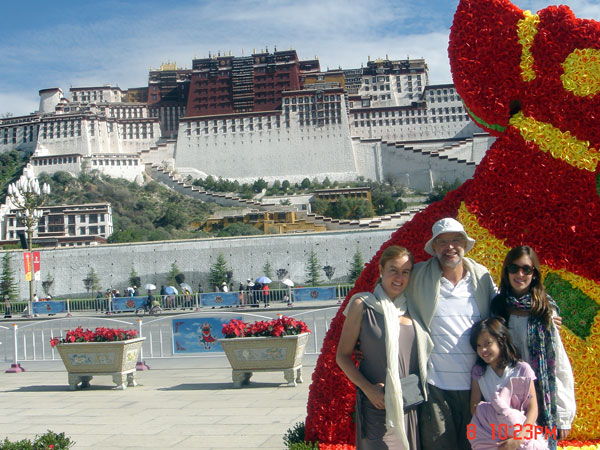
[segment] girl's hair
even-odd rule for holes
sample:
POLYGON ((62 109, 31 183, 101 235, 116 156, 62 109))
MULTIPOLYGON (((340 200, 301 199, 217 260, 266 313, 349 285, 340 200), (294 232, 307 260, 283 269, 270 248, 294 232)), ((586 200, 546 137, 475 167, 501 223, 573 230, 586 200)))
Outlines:
POLYGON ((386 248, 381 255, 379 260, 379 264, 382 268, 385 267, 386 263, 391 260, 401 257, 406 256, 408 257, 410 262, 414 265, 414 258, 411 252, 407 249, 401 246, 393 245, 386 248))
MULTIPOLYGON (((474 324, 471 329, 470 340, 470 344, 477 354, 477 340, 481 333, 487 331, 497 342, 500 349, 500 361, 499 365, 502 367, 513 367, 521 358, 520 353, 513 343, 508 329, 502 317, 494 317, 482 320, 474 324)), ((482 367, 488 366, 478 354, 476 364, 482 367)))
POLYGON ((508 266, 523 256, 527 256, 531 259, 533 268, 533 276, 529 289, 531 296, 531 305, 530 314, 542 320, 549 327, 552 317, 552 313, 551 306, 542 281, 540 265, 538 256, 532 248, 526 245, 515 247, 508 252, 504 261, 501 274, 500 289, 500 294, 505 297, 512 294, 512 290, 509 279, 508 266))

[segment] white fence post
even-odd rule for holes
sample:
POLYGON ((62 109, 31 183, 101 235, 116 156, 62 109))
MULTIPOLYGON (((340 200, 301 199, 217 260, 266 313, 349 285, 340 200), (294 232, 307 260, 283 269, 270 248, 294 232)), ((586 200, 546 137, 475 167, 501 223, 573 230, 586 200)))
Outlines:
MULTIPOLYGON (((142 342, 142 346, 140 349, 139 359, 137 363, 136 364, 136 371, 142 371, 149 370, 150 368, 145 362, 143 359, 143 344, 142 342)), ((142 322, 143 322, 141 318, 137 318, 138 323, 139 337, 143 337, 142 332, 142 322)))
POLYGON ((26 369, 22 368, 18 362, 18 353, 17 330, 17 324, 13 324, 13 330, 14 352, 14 362, 15 363, 11 364, 11 368, 6 370, 5 373, 18 373, 26 371, 24 370, 26 369))

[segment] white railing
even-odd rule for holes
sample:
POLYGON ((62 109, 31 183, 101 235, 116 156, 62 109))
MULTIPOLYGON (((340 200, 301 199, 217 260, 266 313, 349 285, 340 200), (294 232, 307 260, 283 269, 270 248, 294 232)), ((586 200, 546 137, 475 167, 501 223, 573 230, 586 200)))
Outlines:
MULTIPOLYGON (((0 359, 17 367, 29 361, 51 361, 60 359, 58 352, 49 344, 52 337, 64 337, 67 330, 80 326, 84 328, 109 327, 113 328, 138 329, 140 335, 146 337, 140 359, 147 358, 200 357, 213 357, 224 353, 205 353, 183 354, 174 352, 173 321, 185 318, 201 318, 220 317, 224 319, 238 317, 247 322, 253 322, 259 320, 272 320, 277 312, 264 312, 264 314, 255 314, 238 311, 226 312, 220 310, 215 312, 203 311, 194 312, 172 316, 165 316, 138 318, 130 317, 119 319, 100 317, 66 317, 25 323, 8 327, 0 326, 0 359)), ((338 311, 338 306, 299 312, 288 316, 305 321, 311 331, 305 354, 319 354, 323 340, 332 319, 338 311)))

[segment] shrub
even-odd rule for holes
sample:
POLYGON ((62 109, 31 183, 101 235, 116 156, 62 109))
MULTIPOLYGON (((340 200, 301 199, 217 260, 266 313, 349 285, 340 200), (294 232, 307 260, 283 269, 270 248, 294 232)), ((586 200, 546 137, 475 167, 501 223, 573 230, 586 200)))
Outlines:
POLYGON ((29 439, 25 439, 16 442, 12 442, 5 438, 4 441, 0 442, 0 450, 65 450, 71 448, 75 443, 63 433, 58 434, 49 430, 44 434, 36 437, 33 442, 29 439))

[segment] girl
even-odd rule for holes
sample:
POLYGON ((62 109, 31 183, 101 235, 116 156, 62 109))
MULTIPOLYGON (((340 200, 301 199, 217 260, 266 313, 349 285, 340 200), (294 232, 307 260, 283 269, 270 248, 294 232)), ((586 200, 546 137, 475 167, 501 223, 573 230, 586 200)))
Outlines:
MULTIPOLYGON (((498 315, 505 319, 514 342, 524 360, 530 364, 536 374, 537 380, 535 384, 539 403, 539 423, 550 432, 555 430, 555 435, 559 440, 567 439, 575 413, 574 382, 572 370, 557 329, 552 320, 553 315, 557 313, 558 307, 544 289, 539 260, 534 250, 528 246, 518 246, 509 251, 504 262, 501 275, 500 292, 491 305, 491 315, 498 315)), ((551 438, 548 443, 551 450, 556 449, 558 440, 551 438)))
POLYGON ((433 345, 429 337, 420 324, 411 319, 407 311, 407 300, 403 293, 409 279, 413 264, 413 258, 409 251, 400 246, 390 246, 382 254, 379 261, 380 278, 373 291, 356 294, 349 302, 336 356, 337 363, 351 381, 357 386, 356 409, 356 450, 383 450, 387 449, 402 450, 418 450, 420 446, 416 407, 408 407, 404 404, 400 379, 412 374, 420 375, 419 388, 425 399, 426 360, 419 360, 417 347, 429 355, 433 345), (352 359, 352 354, 359 339, 363 356, 358 369, 352 359))
POLYGON ((468 428, 468 437, 474 450, 494 449, 511 450, 517 449, 544 450, 548 448, 542 436, 535 436, 535 424, 538 414, 537 402, 534 384, 536 377, 531 367, 521 360, 502 318, 494 317, 477 322, 471 329, 470 342, 478 357, 475 365, 472 370, 472 382, 470 408, 473 418, 468 428), (483 398, 485 402, 480 403, 483 398))

